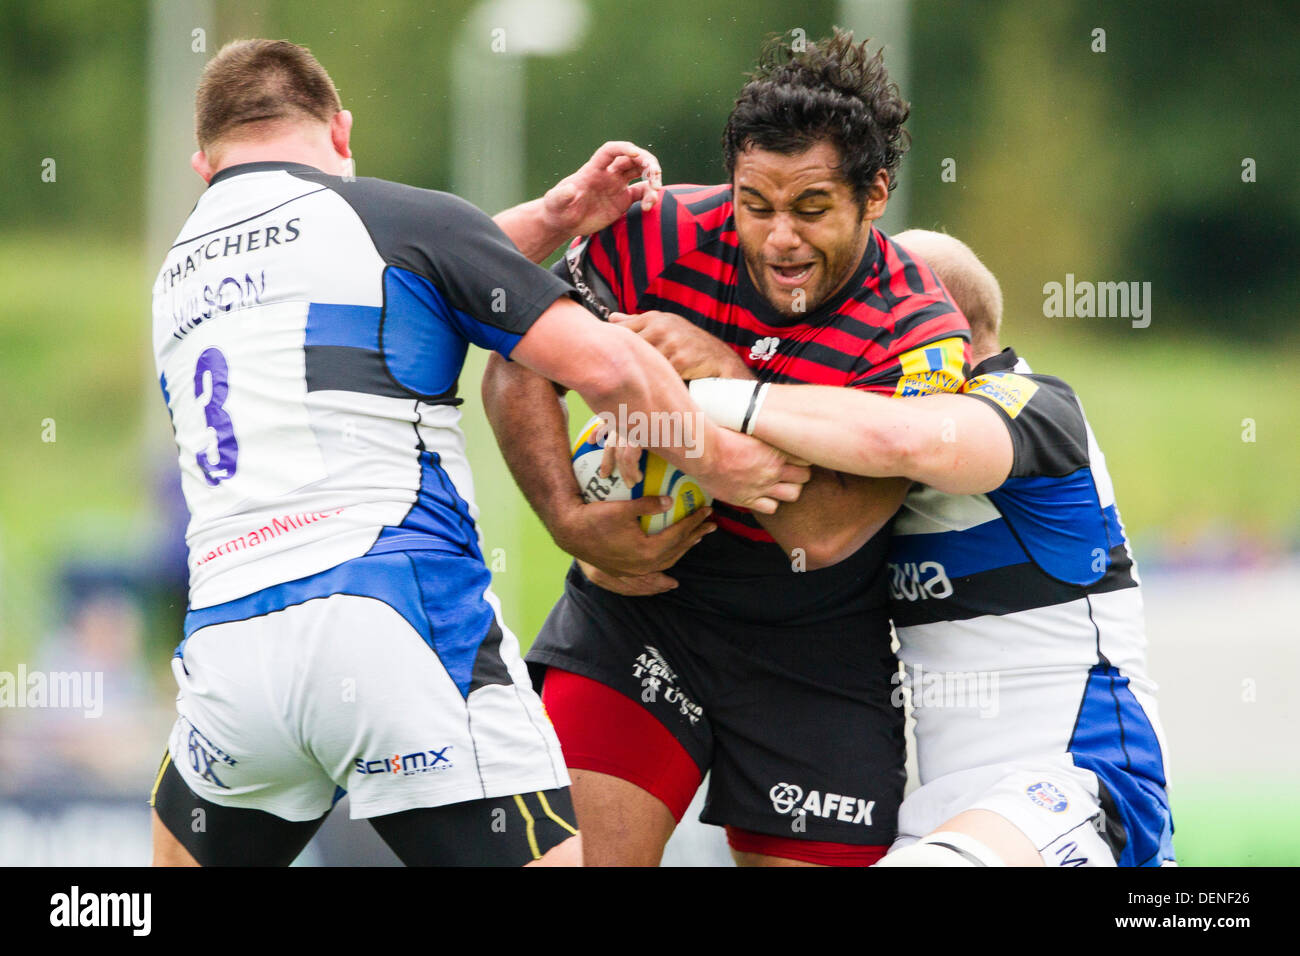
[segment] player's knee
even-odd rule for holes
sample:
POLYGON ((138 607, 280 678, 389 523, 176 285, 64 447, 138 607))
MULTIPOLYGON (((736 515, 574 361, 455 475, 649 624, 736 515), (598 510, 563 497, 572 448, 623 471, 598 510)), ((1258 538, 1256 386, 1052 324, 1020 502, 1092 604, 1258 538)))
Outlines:
POLYGON ((886 855, 874 866, 911 867, 999 867, 1007 865, 996 853, 982 842, 968 835, 949 831, 940 831, 931 834, 914 843, 886 855))

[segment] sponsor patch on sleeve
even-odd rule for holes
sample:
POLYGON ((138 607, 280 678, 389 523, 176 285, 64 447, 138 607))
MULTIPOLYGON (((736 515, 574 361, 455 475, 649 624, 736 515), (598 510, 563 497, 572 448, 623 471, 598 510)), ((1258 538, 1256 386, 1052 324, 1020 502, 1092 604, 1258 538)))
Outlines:
POLYGON ((961 338, 953 337, 905 352, 900 356, 901 374, 893 397, 909 397, 960 391, 964 377, 965 351, 966 342, 961 338))
POLYGON ((1011 372, 996 372, 978 376, 967 381, 961 391, 970 394, 977 394, 992 400, 1002 407, 1010 418, 1015 419, 1039 388, 1038 384, 1027 378, 1011 372))

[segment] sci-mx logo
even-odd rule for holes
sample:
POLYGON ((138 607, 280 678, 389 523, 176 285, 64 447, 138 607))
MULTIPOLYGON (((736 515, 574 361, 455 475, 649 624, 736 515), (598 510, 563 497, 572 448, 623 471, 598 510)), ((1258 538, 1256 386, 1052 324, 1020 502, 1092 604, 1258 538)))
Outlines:
POLYGON ((455 765, 446 754, 454 745, 448 745, 440 749, 435 748, 404 754, 394 754, 388 757, 372 759, 356 758, 354 764, 355 772, 365 775, 376 774, 396 774, 404 776, 449 770, 455 765))
POLYGON ((803 815, 829 820, 833 817, 835 821, 869 826, 873 825, 872 817, 875 801, 857 797, 828 792, 824 794, 817 790, 809 790, 805 798, 803 789, 797 785, 781 782, 774 785, 769 792, 769 797, 776 812, 782 815, 798 816, 803 815))

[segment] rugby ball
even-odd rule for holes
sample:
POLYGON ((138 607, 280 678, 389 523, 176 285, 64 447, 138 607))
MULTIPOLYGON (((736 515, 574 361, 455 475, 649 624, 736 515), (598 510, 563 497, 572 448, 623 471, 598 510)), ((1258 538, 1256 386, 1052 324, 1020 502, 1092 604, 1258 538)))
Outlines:
POLYGON ((607 430, 604 420, 598 415, 585 424, 572 448, 573 468, 585 502, 634 500, 647 495, 664 495, 673 498, 672 508, 668 512, 640 516, 642 529, 650 534, 657 534, 711 502, 696 480, 685 474, 663 458, 647 450, 641 451, 640 466, 642 480, 629 486, 615 469, 609 477, 600 476, 607 430))

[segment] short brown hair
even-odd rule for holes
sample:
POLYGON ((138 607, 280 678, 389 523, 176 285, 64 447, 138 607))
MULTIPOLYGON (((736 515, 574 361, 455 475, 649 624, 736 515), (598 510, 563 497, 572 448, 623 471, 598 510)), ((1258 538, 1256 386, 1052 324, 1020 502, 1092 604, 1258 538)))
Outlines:
POLYGON ((288 120, 313 119, 328 123, 342 108, 338 93, 329 75, 308 49, 285 40, 246 39, 229 42, 205 65, 196 94, 196 135, 200 149, 205 150, 240 127, 259 126, 288 120))

